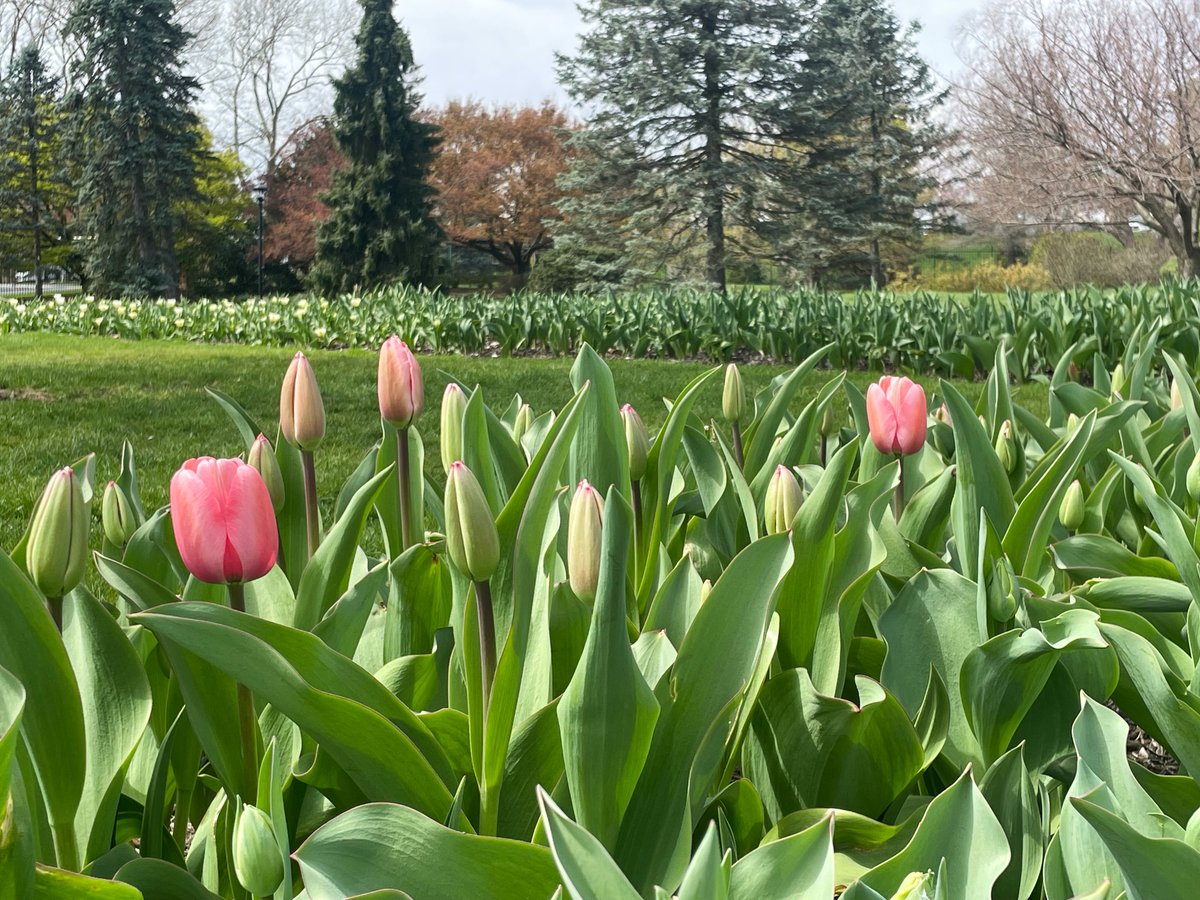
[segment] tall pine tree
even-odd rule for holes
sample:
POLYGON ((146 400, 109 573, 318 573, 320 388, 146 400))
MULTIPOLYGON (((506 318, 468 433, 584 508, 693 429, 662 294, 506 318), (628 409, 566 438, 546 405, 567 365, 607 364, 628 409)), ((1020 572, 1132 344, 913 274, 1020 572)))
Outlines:
POLYGON ((356 40, 357 62, 335 81, 334 135, 350 166, 336 174, 325 200, 332 213, 318 228, 316 260, 312 272, 313 285, 324 292, 336 292, 401 280, 428 284, 437 272, 442 235, 433 217, 433 191, 426 178, 437 144, 435 127, 414 118, 421 99, 413 88, 415 65, 408 36, 393 18, 391 0, 362 0, 364 15, 356 40))
POLYGON ((74 80, 79 86, 68 98, 74 151, 80 167, 79 203, 84 227, 86 267, 92 291, 106 295, 179 295, 179 273, 175 249, 181 202, 195 196, 198 165, 202 155, 199 121, 191 106, 199 84, 183 71, 183 55, 190 37, 175 19, 174 0, 77 0, 67 23, 67 36, 80 42, 81 56, 75 65, 74 80))
POLYGON ((16 241, 5 240, 4 254, 15 264, 31 265, 35 279, 35 296, 42 297, 45 254, 48 248, 61 248, 67 244, 67 216, 71 201, 66 175, 61 136, 58 79, 49 75, 36 46, 30 45, 16 58, 0 90, 0 216, 5 237, 14 234, 16 241))
MULTIPOLYGON (((813 24, 815 0, 585 0, 579 6, 586 28, 575 55, 559 59, 559 77, 574 99, 590 114, 589 125, 574 138, 581 150, 567 184, 585 195, 590 184, 624 184, 625 198, 639 213, 626 219, 616 247, 636 245, 637 235, 666 242, 676 254, 701 245, 704 279, 719 290, 725 290, 727 261, 739 242, 755 243, 762 221, 750 212, 765 181, 774 181, 788 157, 774 152, 780 141, 793 139, 806 38, 813 24)), ((589 200, 565 204, 566 218, 580 228, 596 218, 589 200)))

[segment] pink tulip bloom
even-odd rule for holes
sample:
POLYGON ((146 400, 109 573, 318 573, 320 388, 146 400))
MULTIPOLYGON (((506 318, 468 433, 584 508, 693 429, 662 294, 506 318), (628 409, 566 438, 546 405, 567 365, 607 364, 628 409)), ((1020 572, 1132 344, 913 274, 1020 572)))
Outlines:
POLYGON ((866 399, 867 414, 871 437, 877 449, 884 454, 912 454, 918 452, 926 441, 927 423, 927 403, 923 388, 906 377, 883 376, 878 383, 870 386, 866 399))
POLYGON ((208 583, 220 584, 252 581, 265 575, 275 565, 278 548, 278 535, 270 494, 259 472, 240 459, 217 459, 204 457, 186 461, 173 477, 170 486, 171 517, 177 545, 185 566, 194 576, 208 583))
POLYGON ((384 420, 399 428, 408 427, 422 412, 424 405, 424 394, 423 377, 419 364, 407 344, 392 336, 384 344, 380 351, 378 371, 378 395, 380 411, 384 420))

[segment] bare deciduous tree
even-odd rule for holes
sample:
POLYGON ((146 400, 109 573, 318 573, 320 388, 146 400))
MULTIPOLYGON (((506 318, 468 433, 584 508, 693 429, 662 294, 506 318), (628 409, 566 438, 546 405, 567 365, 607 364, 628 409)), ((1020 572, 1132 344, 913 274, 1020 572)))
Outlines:
POLYGON ((967 26, 969 74, 959 93, 963 129, 982 172, 971 192, 983 215, 1013 224, 1072 224, 1108 228, 1119 235, 1135 216, 1166 239, 1178 261, 1181 273, 1200 276, 1200 0, 999 0, 967 26))

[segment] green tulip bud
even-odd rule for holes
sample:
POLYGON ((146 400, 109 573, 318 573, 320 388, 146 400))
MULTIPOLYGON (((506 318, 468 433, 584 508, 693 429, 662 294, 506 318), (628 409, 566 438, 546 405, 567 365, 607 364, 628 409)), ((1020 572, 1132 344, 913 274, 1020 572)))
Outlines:
POLYGON ((1189 496, 1195 501, 1200 502, 1200 453, 1198 453, 1188 469, 1186 475, 1186 486, 1189 496))
POLYGON ((1066 424, 1066 431, 1067 435, 1073 435, 1078 429, 1081 423, 1080 417, 1073 413, 1069 413, 1066 424))
POLYGON ((803 491, 793 471, 788 467, 781 465, 776 468, 767 488, 764 506, 764 516, 767 534, 783 533, 789 530, 803 502, 803 491))
POLYGON ((465 394, 457 384, 449 383, 444 391, 440 414, 440 445, 443 470, 448 472, 452 464, 463 457, 463 419, 467 403, 465 394))
POLYGON ((828 437, 834 432, 835 422, 832 406, 826 405, 823 412, 819 428, 819 432, 822 437, 828 437))
POLYGON ((914 872, 906 876, 890 900, 929 900, 933 894, 929 893, 935 889, 935 880, 932 872, 914 872))
POLYGON ((77 586, 82 579, 88 550, 90 511, 83 499, 82 484, 72 468, 66 467, 52 476, 35 510, 30 528, 26 553, 26 565, 31 578, 42 593, 48 597, 61 597, 77 586))
POLYGON ((1018 462, 1015 442, 1013 438, 1011 421, 1005 420, 1002 424, 995 443, 995 451, 1005 472, 1011 475, 1016 469, 1018 462))
POLYGON ((260 473, 268 490, 274 512, 278 514, 284 506, 285 492, 283 477, 274 451, 265 435, 260 434, 253 443, 247 457, 248 464, 260 473))
POLYGON ((1085 500, 1083 490, 1079 481, 1075 480, 1071 484, 1064 495, 1059 507, 1059 520, 1068 531, 1074 532, 1083 524, 1085 513, 1085 500))
POLYGON ((233 860, 236 877, 243 888, 255 897, 272 896, 284 879, 283 855, 270 818, 264 811, 255 806, 245 805, 240 808, 235 819, 233 847, 233 860))
POLYGON ((741 376, 736 364, 731 363, 726 367, 722 403, 722 409, 724 417, 730 424, 740 423, 745 413, 745 392, 741 376))
POLYGON ((702 582, 699 597, 699 602, 701 606, 706 603, 713 590, 713 582, 707 579, 702 582))
POLYGON ((102 498, 102 524, 106 536, 111 543, 119 547, 124 546, 139 526, 132 504, 124 490, 115 481, 109 481, 102 498))
POLYGON ((621 409, 621 415, 624 426, 626 446, 628 451, 630 475, 632 481, 640 481, 645 474, 650 447, 649 436, 646 428, 640 417, 631 405, 627 404, 621 409))
POLYGON ((1017 607, 1017 592, 1019 588, 1016 582, 1014 573, 1006 560, 1002 560, 997 563, 988 586, 988 596, 987 600, 989 613, 994 620, 1001 622, 1006 622, 1013 618, 1017 607))
POLYGON ((534 419, 533 411, 528 403, 522 403, 517 412, 512 429, 512 435, 515 442, 520 445, 522 439, 532 426, 534 419))
POLYGON ((1170 389, 1170 409, 1175 410, 1181 408, 1183 401, 1178 383, 1172 379, 1170 389))
POLYGON ((454 461, 449 468, 445 492, 446 544, 451 560, 460 571, 476 582, 487 581, 498 567, 500 553, 498 534, 488 502, 479 483, 471 471, 460 461, 454 461))
POLYGON ((1126 388, 1126 382, 1127 378, 1125 369, 1122 363, 1118 363, 1112 372, 1111 379, 1111 390, 1113 395, 1123 395, 1126 388))
POLYGON ((603 530, 603 500, 597 490, 585 480, 579 483, 570 507, 568 524, 567 559, 568 576, 572 590, 578 598, 589 602, 595 599, 600 570, 603 530))

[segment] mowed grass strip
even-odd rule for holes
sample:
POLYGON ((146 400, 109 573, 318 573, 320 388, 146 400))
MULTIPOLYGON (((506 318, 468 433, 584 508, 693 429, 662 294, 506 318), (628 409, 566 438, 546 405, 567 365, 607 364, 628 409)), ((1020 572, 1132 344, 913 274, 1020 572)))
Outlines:
MULTIPOLYGON (((170 476, 184 459, 201 455, 238 455, 244 449, 229 417, 204 391, 209 386, 236 398, 276 440, 279 386, 294 350, 28 334, 0 336, 0 547, 11 548, 19 540, 48 476, 56 469, 94 451, 99 489, 118 473, 122 441, 132 442, 143 500, 150 509, 165 504, 170 476)), ((376 354, 361 350, 309 352, 323 394, 327 415, 327 438, 315 456, 323 505, 332 506, 341 485, 380 436, 376 395, 376 354)), ((490 407, 501 413, 517 393, 538 413, 562 406, 570 397, 570 359, 498 358, 445 355, 420 357, 426 380, 427 410, 418 423, 427 448, 427 466, 436 483, 442 484, 437 435, 440 397, 449 379, 480 386, 490 407)), ((660 426, 666 414, 663 398, 674 398, 691 379, 711 367, 704 363, 611 359, 619 401, 633 404, 652 431, 660 426)), ((741 368, 748 392, 757 392, 788 367, 751 365, 741 368)), ((1018 387, 1016 400, 1042 416, 1047 406, 1043 386, 1018 387)), ((696 410, 705 420, 720 416, 720 381, 701 398, 696 410)), ((809 377, 794 406, 799 410, 834 373, 822 370, 809 377)), ((855 371, 849 379, 863 390, 878 375, 855 371)), ((962 382, 956 385, 972 400, 978 396, 983 384, 962 382)))

